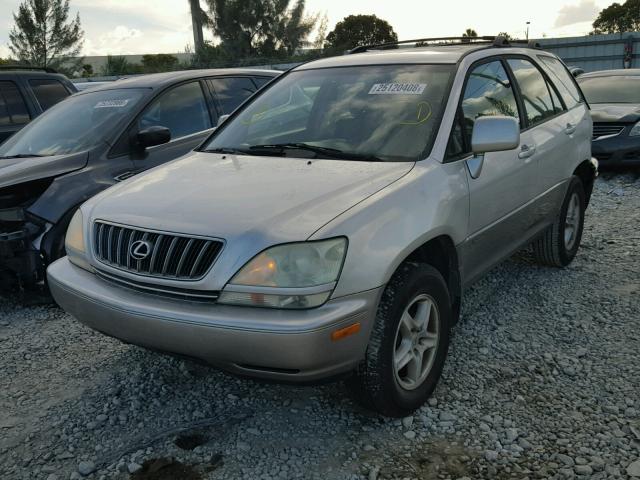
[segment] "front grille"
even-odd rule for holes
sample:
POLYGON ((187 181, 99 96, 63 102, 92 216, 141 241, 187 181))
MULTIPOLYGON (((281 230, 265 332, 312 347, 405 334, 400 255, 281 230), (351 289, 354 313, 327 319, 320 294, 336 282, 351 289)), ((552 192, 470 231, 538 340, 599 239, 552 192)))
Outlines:
POLYGON ((182 280, 195 280, 203 277, 213 264, 223 246, 223 242, 219 240, 194 237, 134 228, 97 221, 94 225, 94 254, 99 261, 109 266, 133 273, 155 277, 182 280), (136 242, 146 242, 142 253, 148 253, 144 258, 138 259, 131 255, 132 248, 136 242))
POLYGON ((605 136, 612 136, 619 135, 625 129, 626 125, 617 123, 594 123, 593 127, 593 131, 592 140, 605 136))

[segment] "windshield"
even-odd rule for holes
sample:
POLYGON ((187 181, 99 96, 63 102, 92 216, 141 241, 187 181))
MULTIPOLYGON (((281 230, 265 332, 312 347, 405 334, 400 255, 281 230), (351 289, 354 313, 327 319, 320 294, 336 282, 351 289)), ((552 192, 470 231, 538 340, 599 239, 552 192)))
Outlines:
POLYGON ((578 78, 578 82, 588 102, 593 104, 606 103, 640 104, 640 76, 607 76, 609 77, 578 78))
POLYGON ((147 89, 119 89, 93 92, 72 96, 45 112, 0 147, 0 157, 23 156, 47 156, 73 153, 82 151, 92 147, 103 141, 111 133, 113 128, 120 124, 145 94, 147 89))
POLYGON ((450 79, 454 68, 452 65, 382 65, 295 71, 278 81, 220 130, 204 148, 208 151, 223 151, 261 155, 389 161, 415 161, 426 157, 438 128, 440 115, 445 103, 450 79))

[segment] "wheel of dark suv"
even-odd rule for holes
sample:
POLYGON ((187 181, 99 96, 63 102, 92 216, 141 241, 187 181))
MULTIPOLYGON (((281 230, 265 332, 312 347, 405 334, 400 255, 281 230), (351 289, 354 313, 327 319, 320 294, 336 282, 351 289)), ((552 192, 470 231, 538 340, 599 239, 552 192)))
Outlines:
POLYGON ((379 306, 365 358, 351 380, 349 386, 363 405, 384 415, 394 417, 404 416, 421 406, 434 390, 443 368, 448 349, 452 315, 449 293, 442 275, 434 268, 428 265, 408 263, 402 266, 386 287, 379 306))
POLYGON ((571 263, 576 254, 580 244, 583 230, 585 207, 586 202, 583 184, 579 178, 574 176, 570 183, 562 206, 559 214, 555 221, 538 239, 533 242, 533 252, 536 259, 540 264, 558 267, 564 267, 571 263))

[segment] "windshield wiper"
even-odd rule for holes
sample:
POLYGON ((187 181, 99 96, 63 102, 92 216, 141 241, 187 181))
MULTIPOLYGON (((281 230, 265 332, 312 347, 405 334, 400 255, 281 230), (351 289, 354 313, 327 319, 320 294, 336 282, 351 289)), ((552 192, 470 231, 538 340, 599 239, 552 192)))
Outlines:
POLYGON ((252 151, 277 151, 281 153, 289 149, 306 150, 314 153, 318 155, 323 155, 331 158, 340 159, 362 161, 384 161, 384 160, 373 155, 348 152, 333 148, 318 146, 300 142, 293 142, 291 143, 255 145, 248 148, 252 151))
POLYGON ((220 148, 216 148, 204 150, 203 151, 207 153, 211 153, 232 154, 239 154, 244 155, 251 154, 251 153, 245 150, 235 148, 221 147, 220 148))
POLYGON ((13 159, 28 158, 41 157, 45 157, 49 155, 31 154, 16 154, 14 155, 4 156, 0 156, 0 159, 13 159))

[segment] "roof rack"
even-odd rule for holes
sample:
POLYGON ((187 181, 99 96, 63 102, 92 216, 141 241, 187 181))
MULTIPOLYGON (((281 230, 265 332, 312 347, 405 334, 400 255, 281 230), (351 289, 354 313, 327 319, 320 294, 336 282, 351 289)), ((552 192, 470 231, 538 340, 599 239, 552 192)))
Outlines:
POLYGON ((346 52, 348 54, 352 54, 365 52, 369 50, 380 49, 391 49, 401 45, 414 43, 417 46, 421 44, 435 43, 441 45, 461 44, 465 45, 472 44, 487 44, 496 47, 508 47, 514 44, 519 44, 526 43, 528 48, 541 48, 540 44, 533 40, 528 40, 508 39, 502 36, 483 36, 479 37, 445 37, 423 38, 376 44, 358 46, 346 52))
POLYGON ((23 65, 0 65, 0 70, 22 70, 39 71, 43 71, 47 73, 59 73, 55 69, 48 67, 39 67, 23 65))

